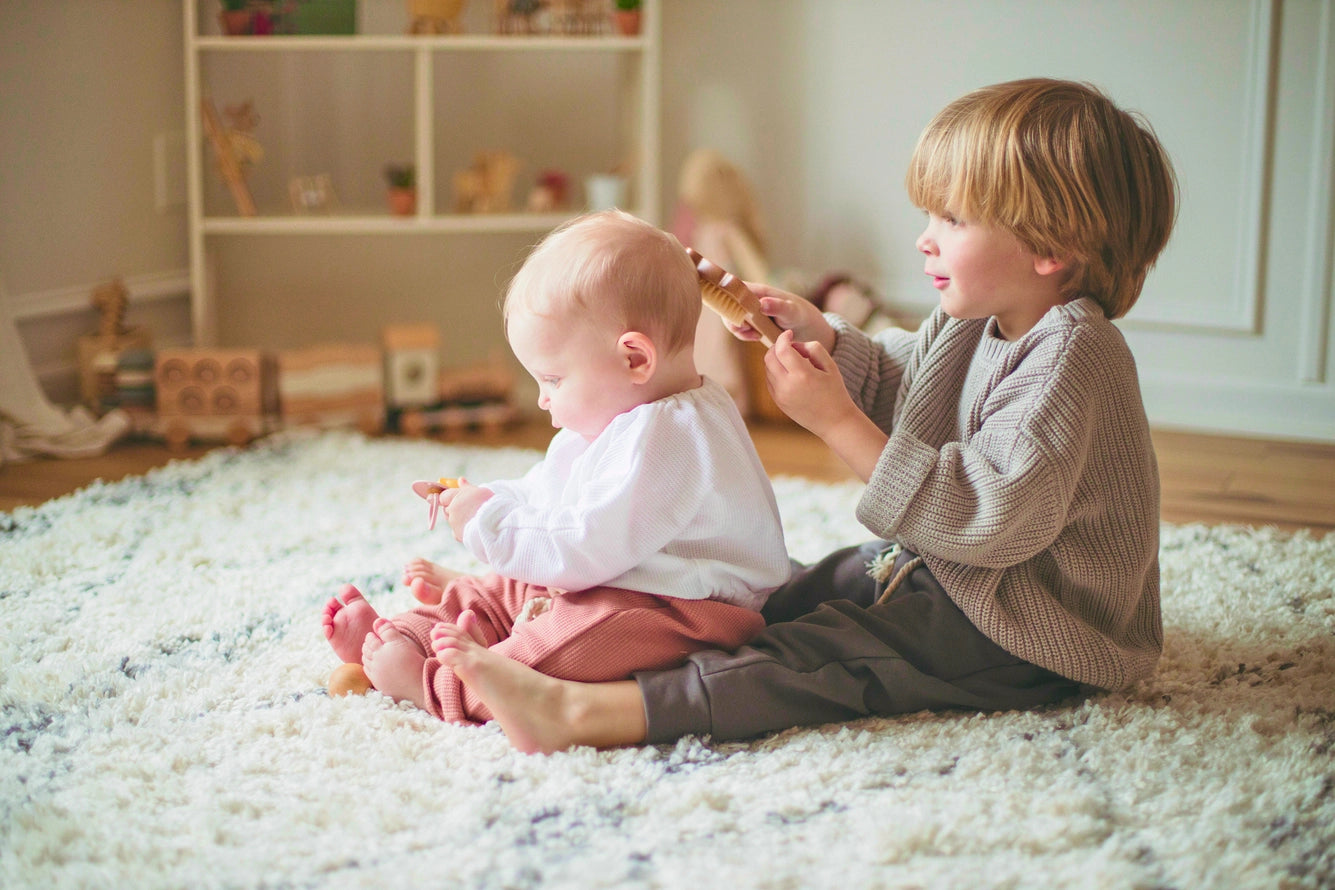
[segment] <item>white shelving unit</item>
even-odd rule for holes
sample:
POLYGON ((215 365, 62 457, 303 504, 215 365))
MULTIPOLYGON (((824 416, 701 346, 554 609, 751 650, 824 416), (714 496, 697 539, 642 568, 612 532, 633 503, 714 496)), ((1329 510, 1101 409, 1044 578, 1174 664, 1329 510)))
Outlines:
MULTIPOLYGON (((616 122, 627 157, 634 160, 629 179, 631 212, 659 223, 660 22, 658 0, 645 0, 641 34, 629 38, 607 34, 587 36, 500 35, 469 33, 455 35, 361 34, 342 36, 219 36, 204 15, 217 8, 217 0, 183 0, 186 85, 187 188, 193 336, 197 346, 217 345, 217 315, 228 296, 218 290, 212 268, 212 246, 218 239, 236 236, 368 236, 544 233, 579 210, 582 192, 572 181, 573 210, 560 213, 459 214, 442 207, 442 189, 451 171, 444 168, 439 133, 442 102, 460 99, 441 86, 441 70, 461 60, 497 63, 544 55, 576 68, 610 60, 615 69, 623 120, 616 122), (270 195, 266 203, 257 194, 258 215, 244 216, 208 192, 217 176, 214 154, 200 119, 202 98, 227 85, 211 82, 210 65, 266 64, 291 73, 317 57, 351 62, 366 72, 407 62, 411 67, 411 89, 398 100, 409 103, 418 197, 416 215, 404 218, 370 206, 337 207, 328 215, 298 215, 270 195)), ((575 175, 599 172, 592 163, 575 175)))

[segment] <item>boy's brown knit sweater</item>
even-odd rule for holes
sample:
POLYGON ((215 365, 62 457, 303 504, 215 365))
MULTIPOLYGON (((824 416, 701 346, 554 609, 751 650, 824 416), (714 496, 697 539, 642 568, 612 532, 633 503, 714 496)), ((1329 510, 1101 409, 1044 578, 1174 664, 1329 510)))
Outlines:
POLYGON ((834 356, 853 399, 890 437, 857 508, 858 519, 872 532, 919 554, 950 596, 980 631, 1011 653, 1074 680, 1110 690, 1150 675, 1162 651, 1158 558, 1159 490, 1157 466, 1132 356, 1120 332, 1091 300, 1081 299, 1053 309, 1028 333, 1012 343, 1001 339, 994 320, 954 320, 938 309, 916 333, 888 330, 874 340, 836 316, 828 316, 838 332, 834 356), (976 353, 983 366, 968 374, 976 353))

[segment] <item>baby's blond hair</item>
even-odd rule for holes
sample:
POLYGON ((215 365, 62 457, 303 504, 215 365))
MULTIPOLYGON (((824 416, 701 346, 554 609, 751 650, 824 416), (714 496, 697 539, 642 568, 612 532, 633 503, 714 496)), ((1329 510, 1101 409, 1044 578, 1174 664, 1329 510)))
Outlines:
POLYGON ((667 355, 692 346, 701 309, 701 292, 696 270, 684 248, 674 236, 623 211, 611 210, 583 215, 553 230, 535 247, 509 285, 502 308, 507 325, 511 312, 518 308, 554 318, 564 318, 573 312, 593 321, 647 334, 667 355))
POLYGON ((918 206, 937 215, 952 215, 1005 229, 1015 235, 1031 253, 1067 262, 1061 295, 1067 300, 1086 295, 1097 301, 1108 318, 1122 317, 1137 301, 1146 276, 1168 241, 1177 213, 1177 184, 1171 161, 1147 121, 1117 107, 1106 95, 1092 85, 1049 79, 1027 79, 993 85, 972 92, 944 107, 924 130, 915 149, 906 178, 909 197, 918 206))

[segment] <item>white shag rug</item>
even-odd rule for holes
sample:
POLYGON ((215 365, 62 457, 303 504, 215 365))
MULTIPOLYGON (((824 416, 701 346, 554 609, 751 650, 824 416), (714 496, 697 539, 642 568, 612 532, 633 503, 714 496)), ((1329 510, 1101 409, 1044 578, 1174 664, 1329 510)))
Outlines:
MULTIPOLYGON (((410 480, 448 474, 483 480, 521 473, 537 454, 324 433, 279 439, 242 451, 228 451, 0 516, 0 882, 4 888, 706 888, 1045 887, 1283 888, 1335 886, 1335 538, 1230 528, 1164 526, 1162 557, 1166 650, 1156 677, 1126 692, 1035 712, 922 714, 795 730, 743 744, 687 738, 672 746, 525 756, 513 751, 497 728, 449 726, 379 696, 332 700, 323 683, 336 662, 318 628, 321 606, 342 581, 357 582, 384 613, 412 607, 396 576, 407 557, 429 554, 463 569, 478 569, 442 527, 430 534, 410 480)), ((858 487, 779 479, 776 486, 792 554, 805 561, 868 536, 852 517, 858 487)))

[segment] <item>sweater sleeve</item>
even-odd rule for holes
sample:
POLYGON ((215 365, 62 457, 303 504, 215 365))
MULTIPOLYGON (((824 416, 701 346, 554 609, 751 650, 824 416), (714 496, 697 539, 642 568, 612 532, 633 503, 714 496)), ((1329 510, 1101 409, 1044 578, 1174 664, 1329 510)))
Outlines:
POLYGON ((907 547, 964 565, 1003 568, 1028 560, 1049 547, 1065 527, 1101 399, 1087 387, 1086 370, 1072 365, 1076 332, 1063 328, 1018 345, 1000 362, 979 413, 979 426, 961 439, 934 446, 919 436, 918 409, 939 414, 944 406, 924 403, 907 406, 905 419, 892 434, 859 505, 858 516, 876 535, 899 540, 907 547))
POLYGON ((887 432, 891 429, 899 392, 906 381, 917 337, 914 333, 898 328, 886 329, 873 338, 837 314, 827 313, 826 317, 836 332, 835 348, 832 354, 852 401, 881 429, 887 432))

